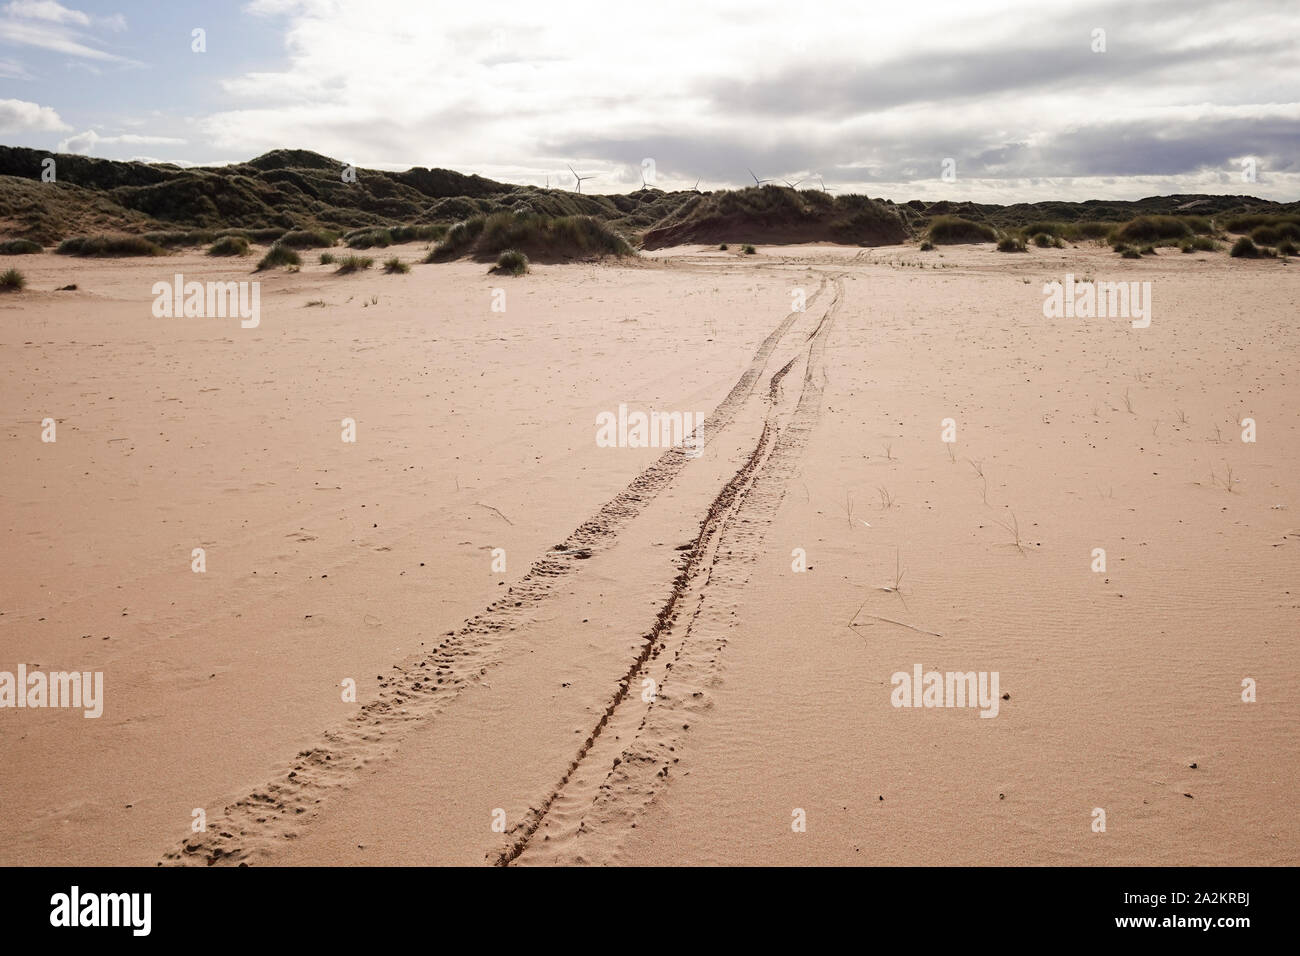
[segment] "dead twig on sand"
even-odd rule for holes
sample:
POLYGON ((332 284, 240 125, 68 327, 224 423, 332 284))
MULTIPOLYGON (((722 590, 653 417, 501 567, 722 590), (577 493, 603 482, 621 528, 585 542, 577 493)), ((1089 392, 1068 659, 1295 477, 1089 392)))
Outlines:
MULTIPOLYGON (((944 636, 939 633, 926 630, 894 619, 872 614, 868 614, 864 616, 880 621, 892 624, 916 631, 928 635, 938 637, 944 636)), ((861 611, 859 607, 859 614, 855 614, 853 621, 850 622, 850 627, 863 626, 855 622, 861 611)))
POLYGON ((513 526, 513 522, 497 508, 480 502, 474 502, 475 505, 489 510, 495 513, 508 523, 513 526))

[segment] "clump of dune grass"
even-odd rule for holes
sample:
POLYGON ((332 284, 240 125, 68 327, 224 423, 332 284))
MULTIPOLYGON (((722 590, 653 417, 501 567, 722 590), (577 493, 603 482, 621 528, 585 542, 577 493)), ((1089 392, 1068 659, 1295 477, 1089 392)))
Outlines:
POLYGON ((400 225, 391 227, 387 230, 393 243, 403 243, 417 241, 426 241, 439 240, 444 237, 449 228, 448 224, 400 225))
POLYGON ((1193 236, 1213 233, 1213 225, 1208 219, 1198 216, 1147 215, 1138 217, 1114 229, 1109 236, 1112 244, 1169 242, 1174 243, 1193 236))
POLYGON ((720 251, 728 251, 730 246, 726 243, 721 243, 718 247, 720 251))
POLYGON ((301 260, 297 252, 276 242, 272 244, 270 248, 258 264, 257 271, 261 271, 272 268, 288 266, 301 266, 301 260))
POLYGON ((1229 217, 1223 222, 1223 226, 1226 231, 1234 233, 1248 233, 1261 226, 1267 226, 1280 227, 1287 224, 1300 227, 1300 214, 1282 214, 1248 213, 1229 217))
POLYGON ((208 256, 244 256, 249 254, 250 248, 248 241, 244 238, 239 236, 224 236, 211 245, 207 252, 208 256))
POLYGON ((336 241, 336 235, 323 231, 300 229, 286 232, 277 240, 278 244, 290 249, 328 248, 333 246, 336 241))
POLYGON ((384 272, 387 274, 404 274, 410 272, 410 265, 404 262, 398 257, 395 256, 388 259, 384 262, 384 272))
POLYGON ((1230 250, 1230 256, 1237 258, 1256 258, 1261 257, 1262 253, 1249 236, 1241 236, 1233 245, 1230 250))
POLYGON ((1277 246, 1277 254, 1283 256, 1295 256, 1300 255, 1300 247, 1297 243, 1288 239, 1280 242, 1277 246))
POLYGON ((997 251, 1013 253, 1016 252, 1027 252, 1027 247, 1025 241, 1020 237, 1011 235, 1007 235, 999 239, 997 245, 997 251))
POLYGON ((73 236, 62 241, 56 250, 56 254, 89 257, 163 256, 167 253, 162 247, 141 236, 118 235, 73 236))
POLYGON ((356 249, 385 248, 392 244, 394 240, 390 230, 383 228, 375 228, 349 233, 345 239, 346 245, 350 248, 356 249))
POLYGON ((335 273, 340 275, 347 274, 368 269, 372 266, 374 261, 371 257, 348 255, 338 260, 338 267, 335 273))
POLYGON ((1139 259, 1143 256, 1135 247, 1123 244, 1115 246, 1115 251, 1120 254, 1122 258, 1129 259, 1139 259))
POLYGON ((919 247, 919 251, 932 251, 935 247, 932 241, 928 239, 921 240, 919 247))
POLYGON ((1139 251, 1141 255, 1148 255, 1153 256, 1157 255, 1156 249, 1152 244, 1148 244, 1141 247, 1139 251))
POLYGON ((1183 253, 1190 253, 1198 251, 1213 251, 1218 248, 1218 244, 1210 236, 1196 236, 1180 241, 1178 245, 1180 249, 1183 253))
POLYGON ((0 292, 20 291, 25 287, 26 283, 25 277, 16 269, 11 268, 0 274, 0 292))
POLYGON ((0 255, 17 255, 41 253, 44 249, 39 243, 26 239, 14 239, 0 242, 0 255))
POLYGON ((1044 232, 1037 232, 1032 235, 1032 240, 1035 246, 1042 248, 1064 248, 1064 241, 1058 236, 1044 232))
POLYGON ((517 250, 508 249, 501 252, 496 261, 495 266, 489 271, 496 274, 523 275, 529 271, 529 261, 525 254, 517 250))
POLYGON ((955 216, 943 215, 937 217, 931 222, 927 237, 935 244, 950 244, 992 242, 998 239, 996 230, 990 226, 955 216))
POLYGON ((165 248, 174 248, 186 246, 197 246, 211 243, 218 236, 210 230, 165 230, 147 232, 142 237, 148 241, 165 248))
POLYGON ((741 252, 746 255, 752 255, 756 254, 756 248, 751 244, 743 244, 741 252))
POLYGON ((327 265, 336 263, 336 256, 332 253, 326 252, 320 254, 320 258, 319 260, 321 265, 327 265))

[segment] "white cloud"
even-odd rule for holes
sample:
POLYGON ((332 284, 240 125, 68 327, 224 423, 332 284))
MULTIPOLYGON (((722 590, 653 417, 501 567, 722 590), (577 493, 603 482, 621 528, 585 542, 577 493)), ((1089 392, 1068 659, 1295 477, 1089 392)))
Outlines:
POLYGON ((124 134, 112 136, 102 136, 93 129, 88 130, 63 140, 58 144, 57 151, 64 153, 88 154, 101 145, 184 145, 187 141, 180 138, 134 134, 124 134))
POLYGON ((5 13, 15 17, 45 20, 53 23, 74 24, 88 27, 91 22, 90 16, 81 11, 67 8, 52 0, 14 0, 5 6, 5 13))
POLYGON ((71 129, 52 108, 31 102, 14 99, 2 99, 0 103, 0 132, 10 133, 17 132, 59 132, 71 129))
POLYGON ((51 0, 13 0, 3 7, 4 19, 0 19, 0 40, 88 59, 124 64, 137 65, 136 61, 96 48, 98 38, 85 32, 95 28, 119 33, 127 27, 125 19, 120 12, 103 17, 92 16, 82 11, 69 8, 51 0))

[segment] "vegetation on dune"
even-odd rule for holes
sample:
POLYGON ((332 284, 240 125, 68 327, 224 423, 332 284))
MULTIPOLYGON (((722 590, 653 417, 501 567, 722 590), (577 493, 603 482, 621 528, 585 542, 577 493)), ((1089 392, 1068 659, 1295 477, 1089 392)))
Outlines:
POLYGON ((319 260, 321 265, 328 265, 336 263, 336 256, 332 253, 326 252, 320 254, 319 260))
POLYGON ((919 251, 933 251, 935 247, 932 241, 928 239, 923 239, 919 245, 919 251))
POLYGON ((716 243, 742 236, 768 244, 811 242, 816 241, 875 245, 902 242, 910 235, 897 206, 856 194, 834 195, 818 190, 799 190, 787 187, 767 186, 689 196, 677 210, 643 234, 642 245, 648 249, 691 243, 716 243))
POLYGON ((20 291, 25 287, 26 281, 23 275, 16 269, 11 268, 0 274, 0 292, 20 291))
POLYGON ((62 241, 56 250, 57 254, 94 257, 166 256, 166 249, 141 236, 96 235, 71 237, 62 241))
POLYGON ((1300 214, 1294 213, 1274 213, 1256 212, 1227 216, 1222 221, 1223 228, 1227 231, 1234 233, 1248 233, 1260 227, 1281 227, 1285 225, 1300 226, 1300 214))
POLYGON ((514 249, 507 249, 498 256, 495 266, 489 271, 492 273, 513 275, 517 276, 525 274, 529 271, 529 262, 526 255, 514 249))
POLYGON ((410 265, 399 258, 395 256, 386 260, 384 264, 384 272, 387 274, 404 274, 410 272, 410 265))
POLYGON ((302 262, 297 252, 278 243, 274 243, 260 261, 257 267, 257 272, 272 268, 288 266, 299 266, 302 262))
POLYGON ((1183 253, 1191 253, 1197 251, 1213 251, 1219 248, 1219 244, 1212 238, 1208 236, 1197 236, 1182 240, 1177 244, 1183 253))
POLYGON ((44 249, 40 244, 27 239, 14 239, 0 242, 0 255, 17 255, 41 253, 44 249))
POLYGON ((1014 235, 1006 235, 999 239, 997 245, 997 251, 1002 252, 1027 252, 1027 247, 1024 239, 1014 235))
POLYGON ((210 256, 222 257, 235 256, 245 256, 249 254, 250 248, 248 240, 240 236, 228 235, 217 240, 210 247, 206 253, 210 256))
POLYGON ((1138 217, 1114 229, 1108 236, 1113 245, 1125 243, 1148 243, 1169 241, 1176 242, 1200 234, 1209 234, 1214 232, 1212 223, 1203 217, 1195 216, 1176 216, 1150 215, 1138 217))
POLYGON ((1251 230, 1250 237, 1256 244, 1273 246, 1285 241, 1300 241, 1300 224, 1293 222, 1286 221, 1277 223, 1260 225, 1251 230))
POLYGON ((1257 258, 1263 255, 1262 251, 1255 244, 1248 236, 1241 236, 1233 245, 1230 250, 1230 256, 1237 258, 1257 258))
POLYGON ((443 262, 466 256, 489 262, 505 250, 516 250, 537 261, 558 261, 634 255, 633 250, 625 239, 597 220, 586 216, 551 217, 538 214, 502 212, 472 217, 451 227, 444 238, 426 257, 425 262, 443 262))
POLYGON ((284 247, 295 249, 324 248, 331 248, 338 239, 335 235, 326 231, 300 229, 287 232, 280 236, 277 242, 284 247))
POLYGON ((754 255, 757 251, 755 247, 751 244, 743 244, 741 250, 742 254, 749 255, 754 255))
POLYGON ((1288 239, 1279 242, 1276 250, 1277 254, 1283 256, 1295 256, 1300 255, 1300 244, 1288 239))
POLYGON ((928 236, 933 244, 952 244, 991 242, 998 240, 997 232, 993 227, 952 215, 940 215, 930 222, 928 236))

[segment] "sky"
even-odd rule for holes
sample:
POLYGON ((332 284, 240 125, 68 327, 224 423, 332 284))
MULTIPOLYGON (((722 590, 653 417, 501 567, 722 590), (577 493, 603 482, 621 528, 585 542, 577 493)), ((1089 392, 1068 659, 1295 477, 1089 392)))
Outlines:
POLYGON ((1174 193, 1248 194, 1283 201, 1300 200, 1300 3, 1295 0, 1056 0, 747 2, 458 2, 439 0, 253 0, 249 2, 0 0, 0 143, 105 157, 209 165, 246 160, 274 148, 303 148, 368 168, 444 167, 506 181, 573 188, 570 166, 587 177, 583 191, 609 193, 640 189, 643 175, 660 188, 726 188, 770 178, 893 199, 966 199, 984 202, 1137 198, 1174 193))

